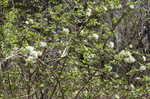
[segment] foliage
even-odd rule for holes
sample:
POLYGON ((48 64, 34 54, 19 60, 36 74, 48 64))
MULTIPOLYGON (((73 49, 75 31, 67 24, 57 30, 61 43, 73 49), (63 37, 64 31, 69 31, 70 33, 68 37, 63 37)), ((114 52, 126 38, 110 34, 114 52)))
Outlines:
POLYGON ((0 74, 0 99, 78 99, 97 99, 112 98, 116 99, 125 98, 133 99, 142 98, 148 99, 150 86, 149 81, 150 70, 150 65, 148 61, 149 57, 149 53, 145 53, 149 50, 149 25, 147 25, 149 20, 149 8, 147 4, 150 4, 149 0, 135 0, 112 0, 58 0, 1 0, 0 25, 0 67, 1 65, 0 74))

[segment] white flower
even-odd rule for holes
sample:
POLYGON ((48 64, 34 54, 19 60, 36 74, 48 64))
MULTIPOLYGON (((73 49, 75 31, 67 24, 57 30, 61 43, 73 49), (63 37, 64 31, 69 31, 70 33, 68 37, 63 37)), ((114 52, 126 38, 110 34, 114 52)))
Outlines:
POLYGON ((40 42, 40 46, 43 47, 47 46, 47 43, 45 42, 40 42))
POLYGON ((40 55, 41 57, 42 53, 41 51, 37 51, 39 57, 40 55))
POLYGON ((114 42, 109 42, 108 47, 110 48, 114 48, 114 42))
POLYGON ((118 54, 123 55, 131 56, 130 55, 132 54, 128 51, 123 50, 118 54))
POLYGON ((122 5, 120 4, 119 3, 118 8, 122 8, 122 5))
POLYGON ((124 61, 127 63, 134 63, 136 60, 129 51, 126 51, 124 50, 122 51, 118 54, 126 56, 128 56, 124 58, 124 61))
POLYGON ((137 80, 142 79, 139 77, 134 78, 137 80))
POLYGON ((25 21, 26 24, 29 24, 29 21, 25 21))
POLYGON ((127 63, 133 63, 137 60, 132 56, 131 55, 129 56, 123 60, 127 63))
POLYGON ((115 94, 114 99, 120 99, 119 95, 115 94))
POLYGON ((34 47, 32 46, 27 46, 26 49, 30 51, 30 52, 34 50, 34 47))
POLYGON ((33 51, 29 53, 31 54, 30 55, 34 57, 35 58, 39 58, 37 57, 42 55, 42 52, 38 51, 33 51))
POLYGON ((140 69, 142 71, 146 70, 146 67, 144 66, 140 66, 139 70, 140 69))
POLYGON ((94 34, 91 36, 96 39, 97 41, 99 37, 99 35, 95 34, 94 34))
POLYGON ((133 45, 131 44, 130 43, 129 48, 133 48, 133 45))
POLYGON ((84 33, 84 30, 81 30, 81 33, 84 33))
POLYGON ((128 6, 132 9, 134 9, 134 5, 130 5, 128 6))
POLYGON ((133 84, 130 84, 130 86, 133 90, 135 88, 133 84))
POLYGON ((89 8, 88 7, 86 14, 87 16, 91 16, 92 12, 93 11, 89 8))
POLYGON ((146 62, 146 57, 144 56, 142 56, 144 62, 145 60, 146 62))
POLYGON ((30 55, 34 57, 34 58, 38 58, 38 52, 37 51, 34 51, 30 52, 30 55))
POLYGON ((35 58, 33 56, 29 56, 26 60, 26 61, 31 62, 35 62, 35 58))
POLYGON ((63 30, 65 33, 69 33, 69 29, 67 28, 63 28, 63 30))
POLYGON ((114 75, 115 78, 118 78, 119 76, 116 72, 114 75))

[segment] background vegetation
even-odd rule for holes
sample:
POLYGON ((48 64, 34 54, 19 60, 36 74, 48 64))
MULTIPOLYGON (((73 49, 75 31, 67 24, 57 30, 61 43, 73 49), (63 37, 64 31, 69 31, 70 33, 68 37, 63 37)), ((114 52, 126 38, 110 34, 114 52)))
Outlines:
POLYGON ((150 95, 150 64, 149 60, 150 56, 149 52, 150 44, 150 0, 0 0, 0 79, 0 99, 148 99, 150 95))

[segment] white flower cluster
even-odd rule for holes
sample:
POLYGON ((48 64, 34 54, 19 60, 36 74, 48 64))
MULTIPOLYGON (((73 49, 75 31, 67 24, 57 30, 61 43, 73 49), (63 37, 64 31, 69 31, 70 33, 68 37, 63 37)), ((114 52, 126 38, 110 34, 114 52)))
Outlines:
POLYGON ((116 72, 114 75, 115 78, 118 78, 119 76, 116 72))
POLYGON ((93 11, 89 8, 88 7, 86 14, 87 16, 91 16, 92 12, 93 11))
POLYGON ((134 78, 137 80, 138 80, 142 79, 139 77, 134 78))
POLYGON ((131 44, 130 43, 129 48, 133 48, 133 45, 131 44))
POLYGON ((144 56, 142 56, 144 62, 145 60, 146 62, 146 57, 144 56))
POLYGON ((40 46, 42 47, 46 47, 47 45, 47 43, 45 42, 40 42, 40 46))
POLYGON ((99 35, 95 34, 94 34, 91 36, 94 37, 97 41, 99 37, 99 35))
POLYGON ((43 55, 42 54, 42 52, 40 51, 36 51, 33 46, 27 46, 26 48, 29 52, 29 57, 28 55, 27 61, 30 61, 35 62, 35 61, 38 57, 39 56, 43 55))
POLYGON ((30 51, 30 52, 34 50, 34 47, 30 46, 27 46, 26 49, 30 51))
POLYGON ((99 35, 97 34, 93 34, 88 37, 91 39, 99 40, 97 39, 99 39, 99 35))
POLYGON ((122 5, 120 4, 119 3, 118 8, 122 8, 122 5))
POLYGON ((114 48, 114 42, 110 41, 107 46, 109 47, 107 48, 114 48))
POLYGON ((136 87, 132 84, 130 84, 130 87, 133 89, 136 87))
POLYGON ((68 34, 69 33, 69 29, 67 28, 63 28, 63 31, 68 34))
POLYGON ((146 68, 144 65, 140 66, 139 70, 140 69, 142 71, 146 70, 146 68))
POLYGON ((133 5, 129 5, 130 8, 133 9, 136 7, 133 5))
POLYGON ((32 25, 34 22, 34 20, 33 19, 29 19, 29 17, 27 21, 24 22, 27 24, 31 23, 32 25))
POLYGON ((125 62, 129 63, 133 63, 137 60, 132 56, 129 56, 129 57, 124 59, 125 62))
POLYGON ((126 51, 124 50, 120 52, 120 55, 128 56, 124 58, 124 61, 127 63, 134 63, 136 60, 129 51, 126 51))
POLYGON ((113 98, 114 99, 120 99, 120 96, 116 94, 115 94, 113 98))
POLYGON ((37 57, 42 55, 42 52, 38 51, 34 51, 30 52, 30 55, 36 58, 39 58, 37 57))

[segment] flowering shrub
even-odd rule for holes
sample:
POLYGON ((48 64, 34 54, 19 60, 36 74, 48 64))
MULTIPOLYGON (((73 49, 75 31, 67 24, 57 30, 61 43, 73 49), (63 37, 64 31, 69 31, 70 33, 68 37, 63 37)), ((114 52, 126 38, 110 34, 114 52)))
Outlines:
POLYGON ((1 0, 0 3, 3 11, 0 14, 0 68, 0 99, 102 99, 106 98, 119 99, 140 99, 142 98, 149 99, 150 79, 150 72, 149 53, 145 52, 149 49, 148 37, 146 32, 148 28, 145 21, 149 20, 147 17, 148 7, 145 6, 150 1, 126 0, 95 0, 91 1, 85 0, 13 0, 10 3, 9 0, 1 0))
POLYGON ((45 42, 40 42, 40 46, 42 47, 46 47, 47 45, 47 43, 45 42))

